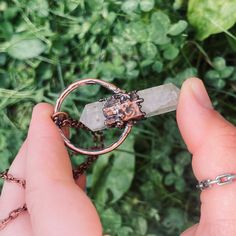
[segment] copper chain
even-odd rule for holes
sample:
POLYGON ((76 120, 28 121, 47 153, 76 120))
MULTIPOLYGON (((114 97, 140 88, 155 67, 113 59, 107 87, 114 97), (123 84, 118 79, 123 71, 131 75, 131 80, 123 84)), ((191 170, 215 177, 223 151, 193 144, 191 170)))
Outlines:
POLYGON ((76 120, 72 118, 68 117, 67 113, 63 112, 59 112, 53 115, 53 120, 54 122, 59 128, 64 127, 69 127, 78 129, 82 129, 89 130, 85 125, 77 120, 76 120))
MULTIPOLYGON (((56 125, 60 128, 65 127, 69 127, 79 129, 83 129, 88 130, 90 131, 84 124, 77 120, 68 117, 67 113, 61 112, 57 112, 53 117, 53 119, 56 125)), ((73 170, 73 175, 75 179, 79 178, 91 165, 98 157, 99 156, 88 156, 86 161, 79 165, 79 166, 77 169, 73 170)), ((93 140, 96 145, 90 149, 94 149, 103 148, 104 146, 104 140, 103 133, 99 131, 95 132, 93 132, 91 131, 91 132, 93 136, 93 140), (100 147, 96 144, 100 143, 100 147)))
MULTIPOLYGON (((69 127, 78 129, 82 129, 89 130, 87 127, 80 122, 71 118, 65 113, 62 112, 55 115, 54 114, 53 120, 58 127, 60 128, 65 127, 69 127)), ((5 219, 1 220, 0 221, 0 231, 4 229, 10 222, 26 211, 27 211, 27 207, 25 203, 23 206, 13 210, 8 215, 5 219)), ((78 179, 91 165, 98 157, 99 156, 88 156, 86 160, 86 161, 79 165, 77 169, 73 170, 73 175, 74 179, 78 179)), ((8 182, 14 183, 19 185, 20 187, 25 188, 26 186, 26 182, 25 180, 16 178, 12 175, 8 173, 8 169, 0 173, 0 178, 8 182)), ((92 132, 94 139, 93 141, 96 143, 96 146, 91 148, 93 149, 102 148, 104 147, 104 143, 103 136, 102 132, 92 132), (100 146, 98 146, 98 143, 100 143, 100 146)))
POLYGON ((24 188, 25 188, 26 183, 25 180, 16 178, 12 176, 12 175, 8 173, 9 170, 8 169, 6 170, 1 173, 0 174, 0 178, 1 178, 9 182, 15 183, 19 185, 24 188))
MULTIPOLYGON (((23 206, 16 209, 10 212, 6 218, 2 220, 0 220, 0 230, 4 229, 9 223, 27 210, 26 204, 23 205, 23 206)), ((25 180, 16 178, 12 175, 8 173, 8 169, 0 173, 0 178, 1 178, 8 182, 14 183, 19 185, 20 187, 25 188, 26 184, 25 180)))
POLYGON ((25 205, 24 203, 23 207, 20 207, 14 210, 9 213, 8 217, 0 221, 0 230, 2 230, 13 220, 18 217, 18 216, 26 211, 27 211, 26 203, 25 205))

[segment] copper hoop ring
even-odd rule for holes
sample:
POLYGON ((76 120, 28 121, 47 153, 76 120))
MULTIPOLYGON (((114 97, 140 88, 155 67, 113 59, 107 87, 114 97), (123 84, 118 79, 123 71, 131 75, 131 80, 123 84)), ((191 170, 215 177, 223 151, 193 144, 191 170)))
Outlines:
MULTIPOLYGON (((73 91, 81 86, 98 84, 106 88, 114 93, 116 93, 125 92, 114 85, 105 81, 96 79, 88 78, 89 79, 85 79, 79 80, 73 83, 66 88, 59 97, 56 102, 56 104, 54 110, 54 114, 61 111, 60 110, 61 106, 66 97, 73 91)), ((73 145, 67 137, 66 137, 61 129, 59 129, 62 136, 67 147, 76 152, 79 153, 87 155, 99 155, 104 154, 110 152, 115 149, 122 144, 127 137, 130 132, 132 128, 132 124, 127 123, 122 134, 116 142, 106 148, 105 148, 101 150, 89 150, 80 148, 73 145)))

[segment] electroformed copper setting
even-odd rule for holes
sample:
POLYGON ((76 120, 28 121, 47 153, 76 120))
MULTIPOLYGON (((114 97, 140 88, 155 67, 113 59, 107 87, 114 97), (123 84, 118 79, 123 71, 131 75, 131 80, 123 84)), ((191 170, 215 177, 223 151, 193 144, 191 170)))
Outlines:
MULTIPOLYGON (((140 103, 144 101, 139 97, 136 92, 127 93, 114 85, 105 81, 94 79, 88 79, 78 80, 72 84, 66 89, 62 93, 57 100, 54 110, 53 118, 54 122, 58 125, 61 134, 67 147, 74 151, 74 152, 84 154, 84 155, 95 156, 103 154, 110 152, 115 149, 122 144, 127 137, 130 132, 135 121, 139 120, 145 116, 145 113, 142 112, 140 103), (82 149, 84 148, 77 147, 67 138, 63 132, 62 128, 59 124, 63 124, 69 121, 65 121, 58 119, 58 116, 62 117, 67 115, 61 111, 61 106, 66 97, 72 92, 82 86, 88 85, 92 85, 97 84, 102 86, 113 92, 113 96, 107 100, 104 106, 103 111, 106 118, 105 124, 108 128, 115 127, 124 128, 123 132, 117 141, 107 147, 103 147, 96 150, 82 149)), ((77 121, 76 126, 82 125, 77 121)), ((72 124, 70 120, 70 124, 72 124)))
POLYGON ((145 113, 141 111, 141 104, 144 100, 138 96, 138 95, 134 90, 133 92, 125 93, 121 93, 115 94, 111 97, 108 99, 103 108, 103 113, 106 118, 105 123, 106 126, 110 128, 113 127, 123 128, 127 123, 133 123, 141 119, 146 115, 145 113))

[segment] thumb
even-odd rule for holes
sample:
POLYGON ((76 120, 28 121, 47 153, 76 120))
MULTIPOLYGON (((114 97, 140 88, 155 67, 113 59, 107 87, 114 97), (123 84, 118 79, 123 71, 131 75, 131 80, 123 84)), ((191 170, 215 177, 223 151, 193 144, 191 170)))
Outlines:
MULTIPOLYGON (((177 119, 180 130, 184 140, 189 150, 193 155, 192 164, 194 173, 198 181, 209 179, 214 179, 220 175, 229 173, 236 174, 236 128, 226 120, 213 109, 212 105, 202 81, 196 78, 186 80, 182 87, 177 112, 177 119)), ((206 222, 217 222, 218 227, 225 222, 229 222, 236 219, 236 207, 235 203, 236 195, 236 180, 232 183, 227 185, 221 186, 214 185, 212 188, 202 191, 201 198, 202 205, 201 208, 201 217, 199 227, 205 227, 206 222)), ((213 235, 222 235, 217 233, 213 235)), ((236 235, 234 234, 226 234, 229 235, 236 235)))
POLYGON ((77 186, 74 181, 72 175, 72 170, 68 154, 60 134, 51 118, 53 107, 47 104, 39 104, 34 109, 27 139, 28 144, 27 148, 26 179, 26 202, 30 215, 33 231, 35 236, 41 236, 88 235, 101 235, 101 226, 99 218, 95 209, 91 202, 82 189, 77 186))

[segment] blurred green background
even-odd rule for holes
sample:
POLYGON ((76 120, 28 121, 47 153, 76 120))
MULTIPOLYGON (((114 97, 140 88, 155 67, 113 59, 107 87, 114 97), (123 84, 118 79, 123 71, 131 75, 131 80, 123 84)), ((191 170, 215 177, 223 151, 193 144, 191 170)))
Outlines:
MULTIPOLYGON (((235 104, 236 76, 235 54, 236 50, 236 0, 219 1, 211 0, 177 0, 173 1, 155 0, 59 0, 8 0, 0 2, 0 150, 0 171, 8 168, 26 136, 32 109, 35 104, 42 101, 54 104, 58 95, 68 85, 78 79, 92 77, 112 82, 126 90, 140 89, 171 82, 180 87, 184 80, 191 76, 198 76, 204 80, 214 105, 227 119, 236 124, 236 108, 235 104)), ((182 140, 176 125, 174 112, 140 122, 135 128, 131 136, 119 149, 107 155, 101 156, 88 174, 88 192, 100 213, 106 234, 124 236, 129 235, 164 236, 176 236, 185 228, 197 222, 199 218, 199 195, 195 188, 195 181, 191 169, 191 157, 182 140)), ((79 116, 82 105, 105 95, 103 90, 88 87, 72 97, 67 108, 71 116, 75 118, 79 116)), ((84 157, 75 156, 71 159, 76 166, 84 157)), ((79 142, 75 135, 74 140, 79 142)))

